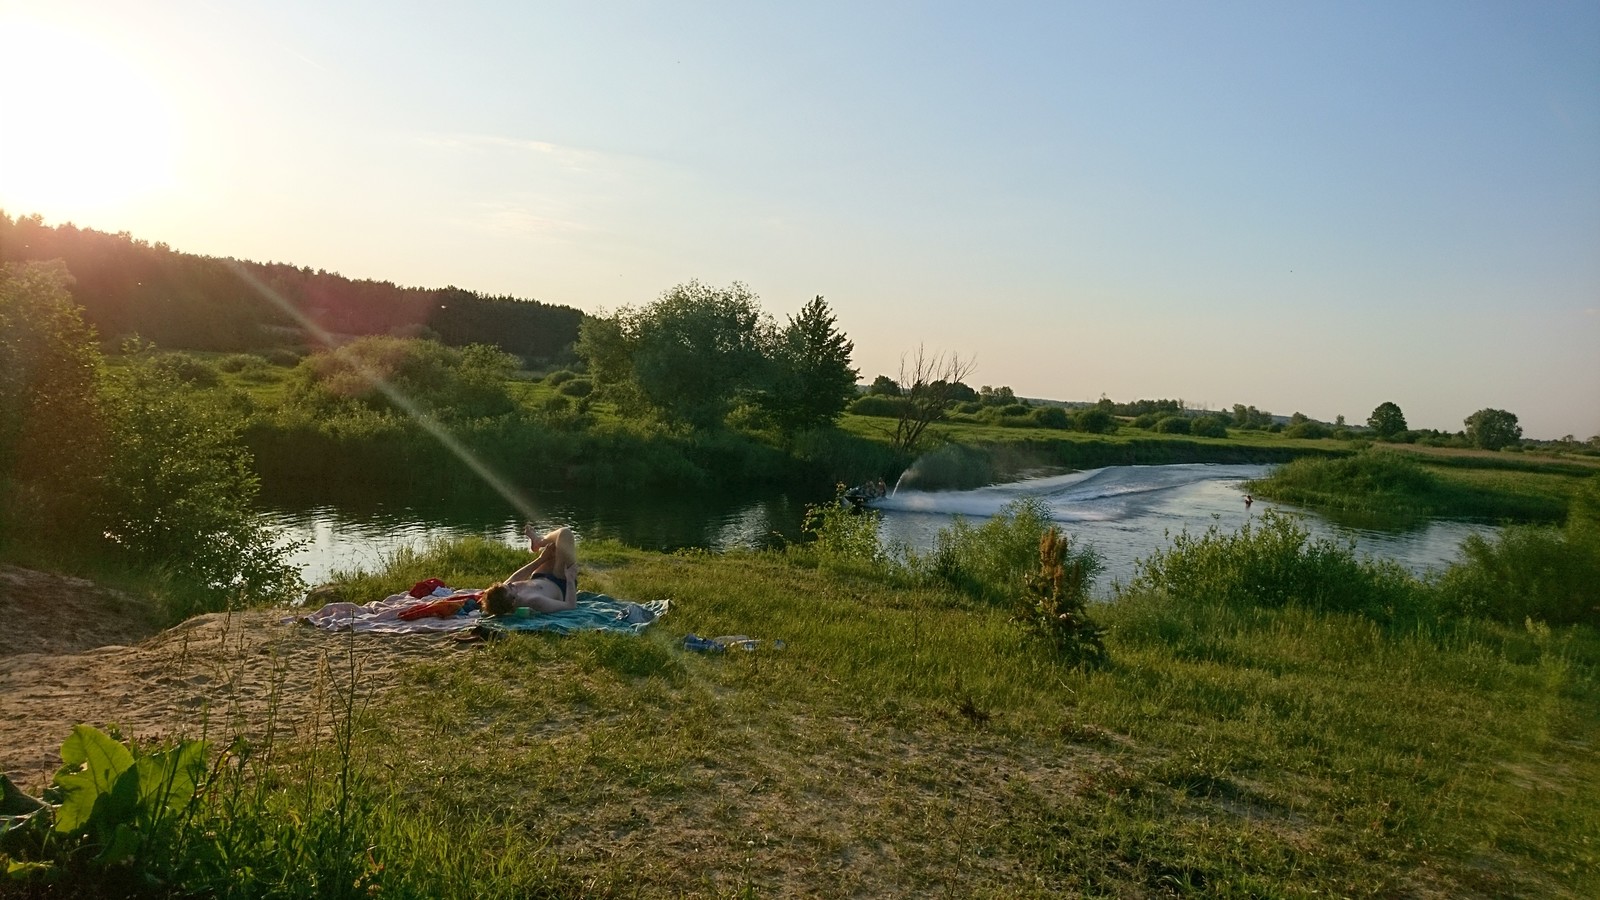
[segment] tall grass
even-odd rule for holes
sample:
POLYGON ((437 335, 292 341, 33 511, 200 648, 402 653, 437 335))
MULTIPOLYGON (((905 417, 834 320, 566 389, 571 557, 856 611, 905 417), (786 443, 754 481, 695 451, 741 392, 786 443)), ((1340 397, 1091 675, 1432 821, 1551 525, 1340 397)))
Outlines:
POLYGON ((1214 525, 1200 536, 1184 532, 1173 538, 1170 546, 1138 562, 1126 590, 1129 594, 1155 593, 1239 609, 1283 607, 1292 604, 1330 612, 1356 612, 1380 622, 1412 624, 1434 618, 1433 593, 1394 562, 1357 557, 1351 544, 1341 544, 1331 539, 1310 539, 1308 531, 1288 516, 1271 511, 1229 533, 1214 525))

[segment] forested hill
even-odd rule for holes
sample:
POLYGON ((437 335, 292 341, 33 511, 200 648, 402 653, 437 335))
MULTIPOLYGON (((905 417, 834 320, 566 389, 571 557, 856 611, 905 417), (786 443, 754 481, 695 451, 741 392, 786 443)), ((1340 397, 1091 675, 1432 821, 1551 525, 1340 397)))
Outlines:
POLYGON ((69 225, 47 226, 38 215, 12 218, 0 210, 0 263, 61 259, 73 277, 72 293, 105 342, 113 346, 133 334, 167 349, 254 351, 291 343, 315 344, 305 320, 334 335, 433 335, 446 344, 488 343, 533 362, 562 355, 576 340, 583 313, 578 309, 504 296, 491 297, 455 287, 432 289, 400 287, 388 282, 349 279, 339 275, 280 263, 259 263, 187 254, 122 233, 112 234, 69 225))

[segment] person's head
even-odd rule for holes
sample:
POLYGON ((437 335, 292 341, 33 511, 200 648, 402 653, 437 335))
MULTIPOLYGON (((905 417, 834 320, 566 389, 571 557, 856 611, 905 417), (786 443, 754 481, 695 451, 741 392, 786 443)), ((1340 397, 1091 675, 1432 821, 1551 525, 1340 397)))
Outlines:
POLYGON ((515 610, 515 605, 509 590, 504 582, 497 582, 486 589, 481 599, 482 606, 486 614, 496 616, 513 614, 515 610))

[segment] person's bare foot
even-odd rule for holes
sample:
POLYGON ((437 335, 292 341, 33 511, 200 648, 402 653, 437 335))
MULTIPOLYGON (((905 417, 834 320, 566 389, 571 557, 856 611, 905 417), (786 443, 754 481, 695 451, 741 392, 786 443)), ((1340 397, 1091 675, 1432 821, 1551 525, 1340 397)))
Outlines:
POLYGON ((530 522, 525 524, 524 531, 524 535, 528 538, 530 545, 530 550, 537 551, 542 547, 540 537, 533 524, 530 522))

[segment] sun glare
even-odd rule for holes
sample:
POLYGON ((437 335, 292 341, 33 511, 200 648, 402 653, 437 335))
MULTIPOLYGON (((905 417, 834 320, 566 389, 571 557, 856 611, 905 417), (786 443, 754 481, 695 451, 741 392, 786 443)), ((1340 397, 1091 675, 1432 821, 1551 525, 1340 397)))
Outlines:
POLYGON ((177 130, 172 104, 159 85, 128 58, 93 37, 27 21, 0 18, 0 52, 10 83, 0 113, 0 205, 13 215, 37 212, 51 219, 86 218, 174 185, 177 130))

